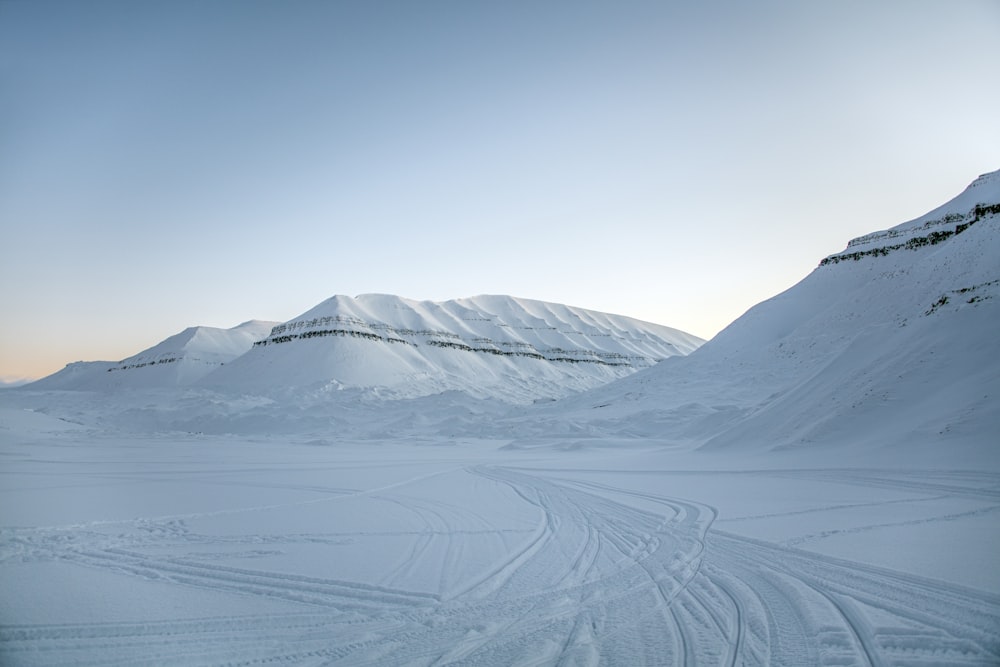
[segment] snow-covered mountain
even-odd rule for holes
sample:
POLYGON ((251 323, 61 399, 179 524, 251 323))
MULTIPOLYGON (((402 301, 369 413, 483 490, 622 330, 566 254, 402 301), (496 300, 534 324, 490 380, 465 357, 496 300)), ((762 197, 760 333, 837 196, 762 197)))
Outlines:
POLYGON ((665 326, 569 306, 507 296, 481 296, 444 302, 416 301, 395 296, 370 294, 357 297, 335 296, 286 323, 250 321, 233 328, 191 327, 121 362, 77 362, 30 385, 29 389, 96 390, 198 386, 230 392, 271 393, 310 387, 324 390, 350 388, 370 390, 394 397, 416 397, 457 389, 478 398, 497 397, 516 402, 558 397, 604 384, 674 356, 688 354, 705 341, 697 337, 665 326))
POLYGON ((338 387, 361 387, 385 389, 395 396, 418 396, 458 389, 480 397, 494 396, 516 401, 561 396, 600 385, 653 365, 666 358, 690 353, 704 341, 682 331, 625 317, 552 303, 506 296, 482 296, 441 302, 417 301, 390 295, 369 294, 356 297, 334 296, 292 320, 275 327, 246 354, 200 380, 200 385, 252 391, 322 384, 338 387))
POLYGON ((277 322, 251 320, 229 329, 202 326, 190 327, 137 354, 117 362, 100 361, 71 363, 59 372, 28 385, 32 389, 100 390, 120 388, 146 388, 190 385, 217 368, 247 352, 256 340, 263 339, 277 322))
POLYGON ((754 307, 694 353, 612 384, 563 404, 558 419, 585 422, 603 429, 623 429, 716 448, 737 446, 794 447, 820 442, 871 446, 909 443, 996 446, 1000 419, 1000 171, 982 175, 957 197, 927 214, 898 226, 852 240, 844 251, 825 258, 813 272, 794 287, 754 307))
POLYGON ((1000 488, 1000 173, 986 175, 948 205, 909 223, 857 239, 794 287, 752 309, 711 341, 685 356, 698 340, 665 328, 563 306, 500 296, 431 304, 384 296, 335 297, 285 324, 256 323, 241 333, 193 328, 123 362, 74 365, 32 388, 0 391, 0 664, 394 664, 674 664, 987 666, 1000 664, 1000 571, 996 566, 1000 488), (558 401, 521 405, 476 396, 525 398, 631 374, 558 401), (132 391, 47 391, 44 384, 104 388, 109 378, 132 391), (385 401, 441 386, 460 390, 385 401))
POLYGON ((441 302, 415 301, 389 295, 335 296, 286 323, 245 325, 226 331, 193 328, 123 362, 76 364, 31 386, 37 389, 173 386, 186 385, 221 396, 258 396, 259 400, 218 401, 228 407, 198 417, 191 410, 203 397, 188 397, 160 420, 173 428, 218 432, 315 430, 357 421, 359 433, 387 433, 435 424, 429 402, 391 408, 354 399, 420 397, 456 390, 467 395, 440 401, 449 432, 474 435, 504 419, 501 407, 480 408, 466 401, 491 397, 522 404, 545 397, 563 399, 513 416, 504 428, 514 437, 564 436, 637 437, 707 448, 799 448, 813 444, 925 445, 955 452, 991 446, 1000 426, 1000 171, 983 175, 950 202, 914 220, 852 240, 845 249, 826 258, 799 284, 751 309, 708 343, 675 329, 573 307, 505 296, 484 296, 441 302), (447 416, 457 400, 469 409, 458 422, 447 416), (220 343, 245 326, 245 335, 230 347, 220 343))

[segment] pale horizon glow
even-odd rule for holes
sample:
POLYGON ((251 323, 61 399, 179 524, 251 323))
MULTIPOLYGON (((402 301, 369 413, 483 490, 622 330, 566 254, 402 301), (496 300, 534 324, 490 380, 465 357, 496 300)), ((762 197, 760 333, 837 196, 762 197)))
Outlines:
POLYGON ((979 174, 1000 168, 1000 86, 995 85, 1000 52, 1000 4, 991 1, 781 2, 458 3, 200 2, 0 2, 0 313, 0 381, 45 376, 76 360, 121 360, 191 325, 231 327, 250 319, 287 321, 334 294, 390 293, 421 301, 504 293, 625 315, 710 338, 753 305, 794 285, 851 238, 917 217, 957 194, 979 174))

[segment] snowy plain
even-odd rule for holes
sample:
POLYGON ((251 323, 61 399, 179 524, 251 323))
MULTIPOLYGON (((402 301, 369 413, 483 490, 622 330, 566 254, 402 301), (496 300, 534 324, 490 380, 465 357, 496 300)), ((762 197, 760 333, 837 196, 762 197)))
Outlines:
POLYGON ((680 664, 995 664, 1000 657, 1000 580, 994 560, 1000 549, 1000 470, 912 466, 789 454, 738 456, 683 451, 647 438, 554 437, 530 446, 500 436, 475 438, 426 434, 392 439, 114 432, 91 425, 102 415, 97 401, 73 405, 78 424, 25 408, 52 396, 7 393, 0 415, 3 468, 0 510, 0 662, 6 665, 95 664, 680 664))
POLYGON ((125 361, 75 364, 36 385, 0 391, 0 665, 598 665, 1000 665, 1000 302, 1000 172, 993 172, 927 216, 855 240, 791 289, 758 305, 705 345, 676 330, 529 300, 490 296, 432 305, 379 294, 355 300, 336 297, 282 326, 251 322, 231 330, 191 329, 125 361), (364 369, 376 368, 379 381, 365 385, 364 369), (259 346, 245 334, 268 336, 259 346))

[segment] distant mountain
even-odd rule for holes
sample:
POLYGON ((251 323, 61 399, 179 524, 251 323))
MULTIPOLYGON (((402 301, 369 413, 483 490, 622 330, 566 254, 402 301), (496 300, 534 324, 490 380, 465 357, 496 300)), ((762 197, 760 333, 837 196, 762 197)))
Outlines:
POLYGON ((276 322, 252 320, 229 329, 200 326, 189 328, 140 353, 117 362, 100 361, 71 363, 57 373, 26 386, 31 389, 95 390, 181 386, 191 385, 212 371, 248 351, 254 343, 267 335, 276 322))
POLYGON ((285 323, 251 321, 230 329, 191 327, 140 353, 120 361, 77 362, 48 377, 27 385, 27 389, 98 390, 192 386, 232 392, 266 393, 306 387, 325 391, 350 388, 380 392, 387 397, 416 397, 457 389, 478 398, 499 397, 516 403, 558 397, 594 387, 651 366, 670 357, 688 354, 705 341, 697 337, 665 326, 569 306, 506 296, 482 296, 443 302, 415 301, 396 296, 371 294, 357 297, 335 296, 285 323))
POLYGON ((956 457, 962 445, 996 448, 1000 431, 1000 171, 982 175, 953 200, 917 219, 852 240, 845 250, 825 258, 811 274, 794 287, 754 307, 690 356, 676 359, 563 403, 559 418, 714 448, 742 447, 787 448, 826 442, 864 446, 903 445, 955 446, 956 457))
POLYGON ((503 296, 482 296, 441 302, 417 301, 389 295, 368 294, 354 298, 336 295, 295 319, 275 327, 246 354, 200 380, 201 386, 258 391, 270 388, 313 386, 378 388, 397 396, 413 397, 457 389, 478 397, 499 397, 517 402, 559 396, 593 387, 649 367, 669 357, 688 354, 704 341, 678 330, 629 318, 546 302, 503 296))

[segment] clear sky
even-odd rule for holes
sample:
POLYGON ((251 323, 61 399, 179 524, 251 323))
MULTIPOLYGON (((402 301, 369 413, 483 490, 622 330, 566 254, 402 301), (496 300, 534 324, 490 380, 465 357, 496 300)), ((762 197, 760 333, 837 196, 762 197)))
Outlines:
POLYGON ((833 2, 507 1, 100 1, 0 0, 0 379, 42 376, 76 360, 121 359, 191 325, 232 326, 248 319, 288 320, 333 295, 381 292, 434 301, 486 293, 512 294, 633 316, 710 337, 754 304, 794 284, 853 237, 916 217, 956 194, 980 173, 1000 167, 1000 1, 849 0, 833 2))

